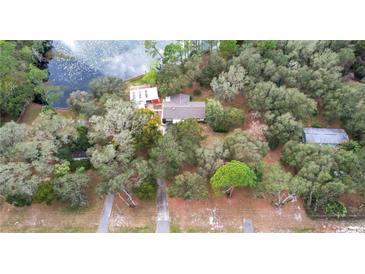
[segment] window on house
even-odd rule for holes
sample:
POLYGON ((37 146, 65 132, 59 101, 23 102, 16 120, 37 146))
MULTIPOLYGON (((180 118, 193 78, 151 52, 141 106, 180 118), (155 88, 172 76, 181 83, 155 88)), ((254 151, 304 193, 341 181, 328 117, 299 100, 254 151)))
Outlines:
POLYGON ((148 98, 148 93, 146 89, 145 92, 145 97, 148 98))

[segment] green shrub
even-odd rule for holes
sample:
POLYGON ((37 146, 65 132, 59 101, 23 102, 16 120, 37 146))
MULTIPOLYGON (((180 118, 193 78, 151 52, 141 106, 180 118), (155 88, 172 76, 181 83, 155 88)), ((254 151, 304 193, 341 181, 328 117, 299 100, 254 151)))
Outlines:
POLYGON ((322 128, 321 124, 318 122, 313 122, 311 126, 313 128, 322 128))
POLYGON ((257 182, 261 182, 263 177, 264 167, 264 162, 262 161, 256 161, 258 162, 249 163, 247 164, 256 175, 257 181, 257 182))
POLYGON ((361 147, 358 142, 357 142, 353 140, 349 140, 349 141, 341 143, 340 146, 343 149, 347 151, 351 151, 355 153, 359 151, 361 148, 361 147))
POLYGON ((200 96, 201 94, 201 90, 199 89, 194 89, 193 92, 194 96, 200 96))
POLYGON ((331 201, 324 205, 325 213, 328 215, 336 215, 337 218, 344 217, 346 216, 347 212, 347 210, 344 204, 338 201, 331 201))
POLYGON ((34 202, 41 203, 46 202, 47 205, 50 205, 55 199, 56 198, 51 184, 49 181, 44 181, 46 182, 43 182, 39 185, 37 190, 33 198, 34 202))
POLYGON ((193 83, 191 82, 190 81, 187 85, 188 88, 192 88, 193 87, 193 83))
POLYGON ((139 187, 134 190, 134 192, 139 199, 144 200, 152 200, 155 198, 156 194, 157 185, 154 183, 147 182, 143 182, 139 187))
POLYGON ((209 196, 204 178, 195 173, 185 172, 181 175, 176 176, 172 184, 168 189, 169 195, 173 197, 178 197, 182 198, 186 200, 195 199, 205 199, 209 198, 209 196))
POLYGON ((7 203, 12 204, 15 206, 19 207, 28 206, 32 203, 32 201, 31 197, 27 197, 19 195, 8 195, 5 200, 6 200, 7 203))

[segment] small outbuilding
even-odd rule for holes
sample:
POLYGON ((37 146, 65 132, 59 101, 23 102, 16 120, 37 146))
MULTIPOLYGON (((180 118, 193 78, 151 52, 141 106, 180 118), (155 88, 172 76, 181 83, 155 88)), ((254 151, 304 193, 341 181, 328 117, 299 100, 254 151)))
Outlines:
POLYGON ((77 152, 73 152, 71 155, 72 160, 77 161, 85 160, 89 158, 88 157, 86 151, 75 151, 77 152))
POLYGON ((345 130, 341 129, 333 128, 304 128, 303 141, 306 143, 310 143, 322 145, 328 145, 335 146, 343 142, 345 142, 349 140, 349 138, 345 130))

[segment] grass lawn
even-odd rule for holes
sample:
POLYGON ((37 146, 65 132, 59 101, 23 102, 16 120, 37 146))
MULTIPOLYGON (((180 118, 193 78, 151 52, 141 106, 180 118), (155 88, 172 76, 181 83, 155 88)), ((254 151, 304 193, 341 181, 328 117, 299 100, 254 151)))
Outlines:
POLYGON ((142 80, 144 76, 145 75, 141 75, 141 76, 134 78, 130 80, 126 81, 126 84, 131 86, 136 85, 143 85, 145 84, 143 80, 142 80))
POLYGON ((30 103, 20 119, 20 123, 24 123, 28 125, 31 125, 32 123, 37 117, 41 111, 42 109, 42 105, 34 103, 30 103))

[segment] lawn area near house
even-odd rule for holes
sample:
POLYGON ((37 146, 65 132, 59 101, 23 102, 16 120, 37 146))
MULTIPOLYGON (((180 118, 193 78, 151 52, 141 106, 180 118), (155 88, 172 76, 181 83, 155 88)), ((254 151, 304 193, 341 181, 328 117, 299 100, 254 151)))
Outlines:
POLYGON ((30 103, 27 107, 25 111, 21 117, 19 121, 20 123, 24 123, 28 125, 31 125, 32 123, 37 117, 41 111, 42 109, 42 105, 34 103, 30 103))
MULTIPOLYGON (((20 123, 24 123, 28 125, 31 125, 33 122, 38 116, 41 111, 43 106, 39 104, 34 103, 30 103, 27 107, 20 119, 19 121, 20 123)), ((76 118, 77 115, 70 109, 56 109, 56 112, 65 117, 66 118, 76 118)))
POLYGON ((62 203, 56 202, 49 206, 45 204, 38 204, 34 203, 30 206, 20 207, 16 207, 9 204, 2 200, 0 203, 0 232, 96 232, 103 206, 103 200, 96 195, 95 188, 100 179, 94 171, 87 171, 91 179, 87 193, 89 201, 89 206, 83 209, 77 210, 72 210, 62 203))

